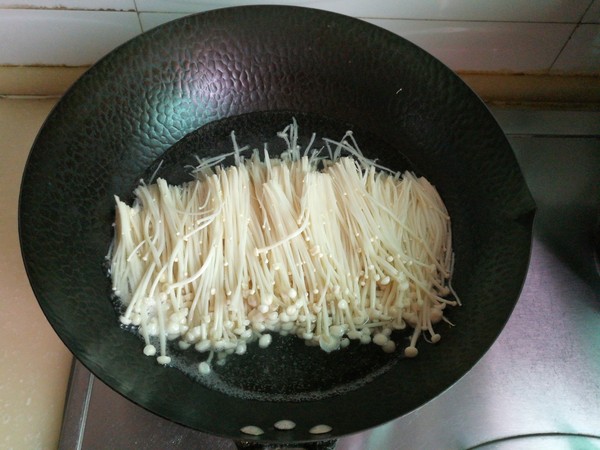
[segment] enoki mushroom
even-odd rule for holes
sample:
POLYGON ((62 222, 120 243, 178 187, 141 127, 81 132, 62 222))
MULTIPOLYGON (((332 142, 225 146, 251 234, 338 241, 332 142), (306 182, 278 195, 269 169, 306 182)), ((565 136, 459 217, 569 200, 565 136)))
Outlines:
POLYGON ((195 181, 173 187, 160 177, 154 184, 140 184, 132 207, 116 198, 115 238, 109 255, 113 290, 125 307, 120 322, 136 326, 145 343, 144 354, 155 356, 160 364, 171 363, 167 343, 176 339, 181 350, 193 347, 200 352, 210 352, 210 358, 199 365, 200 373, 209 373, 212 355, 245 354, 249 342, 257 340, 262 349, 270 345, 272 332, 295 335, 328 352, 348 346, 351 340, 378 345, 386 352, 395 352, 396 344, 390 337, 393 330, 413 329, 404 353, 409 358, 417 355, 416 343, 421 335, 434 344, 441 339, 433 325, 445 319, 444 308, 460 303, 450 284, 453 262, 450 219, 439 194, 428 181, 409 172, 395 174, 363 156, 349 131, 340 142, 325 140, 326 147, 318 151, 308 147, 302 151, 297 142, 298 129, 295 122, 278 134, 287 144, 287 150, 277 158, 270 158, 266 147, 263 152, 238 147, 233 132, 234 153, 201 161, 194 169, 195 181), (226 168, 220 165, 226 156, 234 156, 235 164, 226 168))

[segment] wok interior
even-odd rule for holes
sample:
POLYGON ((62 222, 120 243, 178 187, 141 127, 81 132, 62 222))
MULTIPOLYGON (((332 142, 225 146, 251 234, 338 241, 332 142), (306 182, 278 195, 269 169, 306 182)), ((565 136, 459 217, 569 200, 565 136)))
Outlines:
MULTIPOLYGON (((505 137, 483 104, 454 74, 420 50, 397 37, 365 23, 329 13, 294 8, 256 7, 217 11, 185 18, 146 34, 118 49, 89 71, 60 102, 40 132, 29 159, 23 180, 20 208, 20 229, 24 261, 35 293, 50 323, 75 355, 104 382, 143 407, 168 418, 200 430, 238 438, 243 425, 258 425, 265 429, 265 440, 314 440, 307 430, 318 422, 332 425, 334 436, 374 426, 408 412, 439 394, 466 373, 490 346, 503 327, 517 299, 527 269, 533 205, 505 137), (229 133, 235 129, 240 144, 269 142, 295 116, 304 141, 314 132, 323 137, 338 138, 352 128, 366 157, 377 157, 382 164, 396 170, 411 169, 428 178, 439 189, 452 218, 456 260, 454 285, 465 305, 447 314, 456 327, 440 326, 442 340, 437 346, 420 342, 418 359, 408 360, 383 353, 378 347, 355 345, 329 355, 294 338, 278 338, 267 350, 251 349, 247 355, 231 357, 215 374, 216 381, 209 387, 172 368, 163 368, 141 353, 141 339, 120 329, 110 295, 110 284, 102 265, 112 237, 113 194, 129 199, 141 176, 147 179, 160 159, 165 160, 158 174, 175 183, 186 179, 180 167, 201 149, 213 148, 217 154, 231 149, 229 133), (282 434, 271 427, 275 420, 294 419, 298 428, 282 434)), ((194 351, 182 354, 183 364, 193 368, 194 351)))
MULTIPOLYGON (((323 398, 357 388, 391 367, 402 352, 392 355, 386 354, 374 345, 365 346, 356 343, 341 351, 328 354, 317 348, 306 346, 303 341, 291 336, 287 337, 276 336, 275 341, 266 351, 259 349, 257 343, 251 345, 248 354, 231 356, 223 366, 213 365, 214 375, 209 377, 199 376, 197 366, 199 361, 206 359, 207 353, 201 357, 193 351, 180 352, 174 344, 171 350, 177 354, 177 366, 193 378, 208 386, 242 398, 253 398, 265 400, 311 400, 323 398)), ((271 157, 275 157, 287 148, 284 141, 275 135, 295 119, 299 125, 299 145, 304 149, 311 141, 313 132, 319 136, 313 143, 313 149, 323 148, 326 144, 319 138, 328 137, 340 140, 348 129, 353 131, 365 156, 378 159, 380 163, 396 171, 416 170, 405 156, 391 145, 361 128, 359 124, 341 123, 319 115, 287 111, 273 111, 239 115, 213 122, 191 133, 172 147, 143 173, 141 179, 150 180, 153 176, 163 178, 172 184, 179 184, 191 180, 190 167, 198 164, 197 158, 210 157, 230 152, 232 148, 231 132, 235 130, 237 145, 261 149, 266 142, 271 157)), ((393 337, 401 348, 407 345, 409 332, 395 333, 393 337)), ((222 164, 226 165, 234 163, 232 157, 222 164)))

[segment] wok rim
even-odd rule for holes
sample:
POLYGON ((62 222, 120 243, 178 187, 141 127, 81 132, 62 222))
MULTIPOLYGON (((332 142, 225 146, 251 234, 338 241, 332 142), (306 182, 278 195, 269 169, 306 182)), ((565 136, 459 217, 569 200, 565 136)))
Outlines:
MULTIPOLYGON (((42 301, 44 288, 36 284, 36 279, 29 262, 27 253, 24 249, 24 242, 28 239, 23 228, 23 201, 22 194, 26 180, 31 158, 35 150, 39 146, 38 140, 44 129, 59 111, 64 98, 68 98, 80 85, 79 81, 71 86, 63 98, 55 106, 42 126, 35 140, 25 166, 25 170, 21 185, 21 191, 19 199, 19 238, 25 269, 34 293, 43 311, 54 330, 65 344, 88 369, 92 373, 114 390, 139 406, 167 419, 197 430, 214 434, 211 430, 198 428, 187 423, 176 420, 150 408, 138 399, 132 398, 130 393, 125 393, 120 389, 114 386, 114 382, 104 381, 108 374, 98 375, 98 367, 88 358, 79 356, 72 349, 76 347, 71 339, 65 335, 64 329, 52 319, 52 312, 48 310, 49 305, 42 301)), ((528 209, 517 218, 527 231, 525 240, 529 242, 527 253, 527 260, 524 264, 520 280, 519 293, 525 281, 531 253, 532 229, 534 213, 534 208, 531 204, 528 209)), ((495 337, 480 354, 468 370, 432 397, 424 401, 417 407, 405 412, 399 416, 390 417, 389 421, 405 415, 414 411, 433 400, 451 387, 465 376, 487 352, 495 340, 495 337)), ((292 6, 237 6, 239 7, 223 8, 218 11, 247 10, 251 8, 282 9, 288 11, 294 9, 298 11, 311 10, 323 15, 345 17, 340 14, 327 12, 308 8, 292 6)), ((339 435, 335 433, 335 426, 332 434, 324 436, 316 436, 311 439, 292 440, 292 442, 309 442, 318 441, 325 437, 329 438, 333 437, 338 438, 346 434, 358 432, 373 427, 373 423, 366 426, 357 428, 339 435)), ((257 438, 238 434, 233 435, 215 433, 222 436, 235 439, 254 440, 276 443, 282 441, 278 439, 271 440, 272 435, 270 434, 264 438, 257 438)), ((84 73, 81 78, 94 77, 96 68, 111 60, 113 51, 100 60, 84 73)), ((162 30, 168 29, 172 24, 168 23, 143 34, 158 33, 162 30)), ((509 313, 497 330, 496 339, 501 332, 510 317, 509 313)), ((126 48, 138 39, 137 37, 118 47, 115 51, 121 48, 126 48)), ((212 11, 191 15, 195 16, 202 16, 215 13, 212 11)), ((512 301, 511 312, 514 308, 519 296, 512 301)), ((490 113, 491 118, 501 132, 499 125, 490 113)), ((456 79, 470 90, 454 73, 453 75, 456 79)), ((192 16, 187 16, 174 22, 188 19, 192 16)), ((471 94, 481 101, 477 95, 471 90, 471 94)), ((374 25, 365 23, 369 27, 379 28, 374 25)), ((402 39, 396 35, 394 39, 402 39)), ((286 438, 284 442, 290 442, 286 438)), ((413 46, 421 52, 418 47, 413 46)))

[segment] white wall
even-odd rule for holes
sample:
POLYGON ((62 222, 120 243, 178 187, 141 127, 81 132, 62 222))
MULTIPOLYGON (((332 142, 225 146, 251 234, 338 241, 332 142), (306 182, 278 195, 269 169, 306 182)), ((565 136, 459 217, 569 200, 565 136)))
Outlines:
POLYGON ((91 64, 115 47, 140 33, 160 24, 189 14, 219 7, 259 3, 291 4, 325 9, 361 18, 393 31, 415 43, 439 58, 454 70, 469 71, 524 73, 567 73, 600 74, 600 0, 295 0, 265 0, 261 1, 241 0, 32 0, 0 0, 0 65, 59 65, 78 66, 91 64))

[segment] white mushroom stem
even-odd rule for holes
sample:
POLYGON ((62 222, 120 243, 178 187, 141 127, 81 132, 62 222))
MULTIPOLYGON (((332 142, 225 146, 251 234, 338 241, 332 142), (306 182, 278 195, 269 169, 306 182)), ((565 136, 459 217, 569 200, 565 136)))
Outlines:
MULTIPOLYGON (((247 147, 240 148, 232 135, 234 150, 235 166, 221 167, 224 156, 201 160, 193 172, 198 179, 181 186, 171 186, 159 178, 151 185, 142 184, 135 190, 136 201, 130 206, 116 198, 115 237, 110 254, 113 290, 126 307, 120 322, 139 326, 148 356, 157 353, 160 364, 169 364, 167 341, 178 339, 182 350, 191 346, 201 352, 217 352, 219 359, 230 353, 244 354, 248 343, 256 339, 263 348, 271 343, 271 332, 292 333, 329 352, 348 345, 350 339, 374 343, 389 353, 397 348, 390 331, 410 325, 414 330, 403 353, 410 358, 417 355, 416 343, 424 330, 433 344, 441 340, 433 325, 444 319, 444 307, 461 304, 450 283, 454 263, 450 219, 439 194, 427 180, 412 173, 393 173, 363 156, 350 132, 339 142, 326 140, 328 160, 321 152, 299 148, 296 122, 280 133, 288 148, 279 158, 270 158, 266 149, 241 156, 247 147)), ((200 372, 210 374, 208 365, 201 365, 200 372)))

